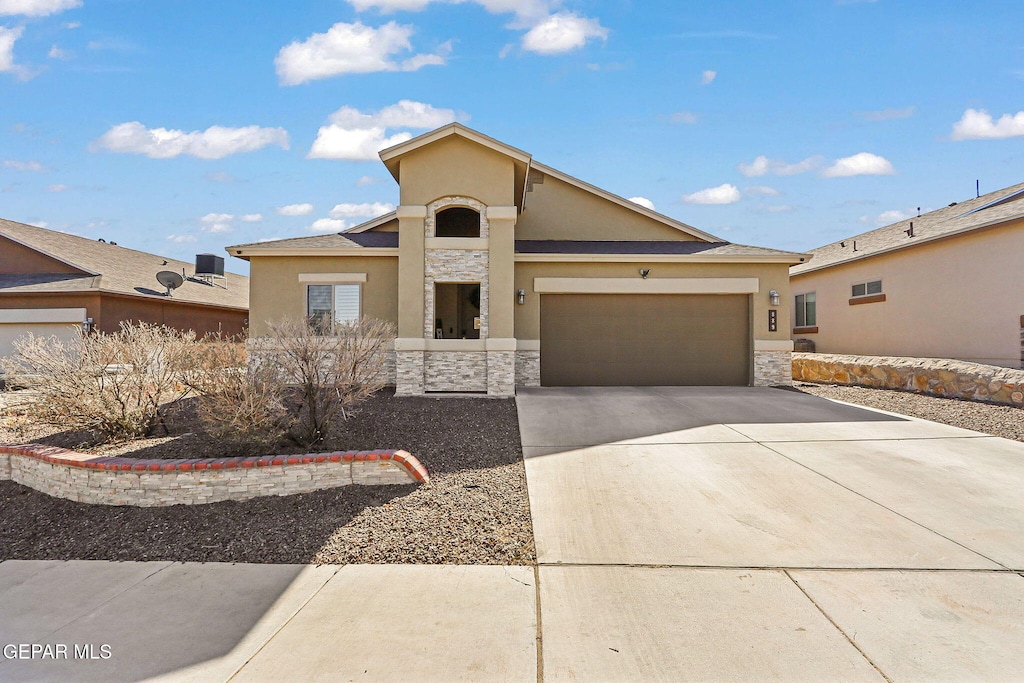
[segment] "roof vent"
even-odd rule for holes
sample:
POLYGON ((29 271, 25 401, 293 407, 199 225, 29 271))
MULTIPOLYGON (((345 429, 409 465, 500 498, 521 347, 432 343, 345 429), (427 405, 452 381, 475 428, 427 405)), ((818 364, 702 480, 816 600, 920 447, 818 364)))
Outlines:
POLYGON ((910 222, 909 227, 907 230, 903 231, 907 234, 908 238, 913 238, 914 236, 914 231, 913 222, 910 222))

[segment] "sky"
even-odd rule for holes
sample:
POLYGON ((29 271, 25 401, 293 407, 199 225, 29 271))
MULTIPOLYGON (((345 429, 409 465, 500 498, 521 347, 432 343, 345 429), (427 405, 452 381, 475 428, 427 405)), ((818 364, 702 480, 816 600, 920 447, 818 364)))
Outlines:
MULTIPOLYGON (((0 217, 191 261, 197 252, 224 254, 225 245, 340 231, 393 209, 399 191, 376 151, 455 120, 532 154, 538 161, 732 242, 792 250, 809 249, 974 196, 1024 181, 1024 2, 1006 1, 789 0, 697 2, 620 0, 319 0, 282 2, 162 0, 0 0, 0 217)), ((227 269, 246 274, 248 263, 231 258, 227 269)))

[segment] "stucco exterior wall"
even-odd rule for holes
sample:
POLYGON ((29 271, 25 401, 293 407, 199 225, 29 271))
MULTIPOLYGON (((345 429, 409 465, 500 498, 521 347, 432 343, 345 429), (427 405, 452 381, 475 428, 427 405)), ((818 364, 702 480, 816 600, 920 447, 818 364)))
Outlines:
POLYGON ((813 339, 818 353, 951 358, 1007 367, 1021 367, 1020 319, 1024 312, 1024 271, 1019 260, 1024 252, 1024 220, 976 232, 793 277, 788 308, 795 307, 794 295, 813 291, 816 295, 818 333, 793 333, 793 337, 813 339), (885 302, 849 305, 852 283, 881 278, 885 302))
POLYGON ((300 318, 306 316, 306 285, 298 280, 301 273, 366 273, 366 280, 361 287, 361 306, 363 315, 396 323, 398 319, 398 257, 341 257, 297 256, 279 257, 261 256, 251 258, 250 283, 250 335, 258 337, 268 334, 268 322, 286 317, 300 318))
POLYGON ((546 175, 543 183, 534 184, 532 190, 526 194, 526 208, 520 216, 515 229, 516 239, 527 240, 555 239, 570 240, 690 240, 694 238, 680 231, 562 181, 550 175, 546 175))
POLYGON ((81 274, 81 270, 74 268, 56 259, 51 258, 35 250, 23 246, 5 237, 0 236, 0 273, 7 274, 62 273, 81 274))
POLYGON ((400 159, 400 196, 402 205, 426 205, 441 197, 454 195, 471 197, 488 206, 504 206, 514 204, 514 165, 512 159, 475 143, 456 136, 451 136, 425 147, 412 151, 400 159))

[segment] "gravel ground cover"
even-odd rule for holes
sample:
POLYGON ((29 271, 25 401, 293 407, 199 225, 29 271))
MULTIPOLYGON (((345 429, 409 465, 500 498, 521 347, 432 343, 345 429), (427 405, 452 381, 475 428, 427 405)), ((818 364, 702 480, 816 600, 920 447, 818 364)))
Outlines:
POLYGON ((1019 441, 1024 441, 1024 410, 1010 406, 1002 406, 971 401, 936 397, 900 391, 862 387, 796 383, 795 389, 809 394, 875 408, 1019 441))
MULTIPOLYGON (((514 399, 398 397, 385 390, 365 402, 330 449, 361 450, 401 447, 418 457, 430 474, 432 482, 419 486, 351 486, 305 494, 194 506, 140 508, 87 505, 51 497, 9 481, 0 482, 0 559, 86 559, 206 561, 269 563, 379 563, 532 564, 536 559, 514 399)), ((193 433, 175 434, 185 419, 181 415, 170 437, 90 450, 129 456, 128 448, 141 457, 211 457, 225 454, 217 445, 193 433)), ((79 447, 86 435, 35 431, 35 440, 71 448, 79 447)), ((0 424, 0 442, 22 441, 26 430, 0 424)))

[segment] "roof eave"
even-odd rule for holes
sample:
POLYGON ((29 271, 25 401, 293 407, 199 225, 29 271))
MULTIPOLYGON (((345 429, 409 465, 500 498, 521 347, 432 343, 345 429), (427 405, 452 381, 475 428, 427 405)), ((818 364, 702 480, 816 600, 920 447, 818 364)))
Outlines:
POLYGON ((621 262, 712 263, 761 263, 794 264, 805 262, 812 257, 808 254, 800 254, 784 253, 776 255, 725 255, 703 254, 545 254, 517 253, 513 259, 517 262, 621 262))
POLYGON ((344 256, 367 257, 397 257, 399 253, 399 248, 383 247, 360 247, 356 248, 318 247, 303 247, 282 248, 262 247, 248 248, 243 245, 238 247, 230 247, 226 248, 230 255, 248 261, 250 257, 257 256, 344 256))

